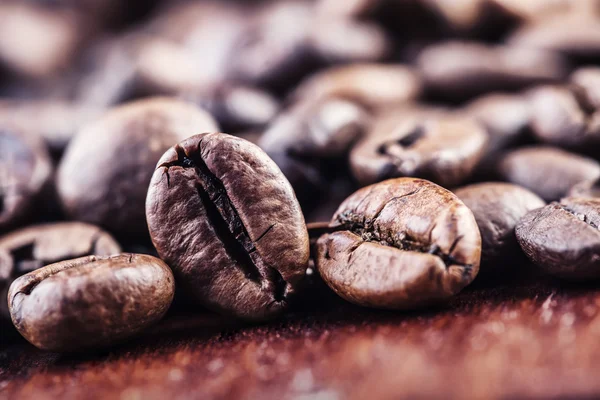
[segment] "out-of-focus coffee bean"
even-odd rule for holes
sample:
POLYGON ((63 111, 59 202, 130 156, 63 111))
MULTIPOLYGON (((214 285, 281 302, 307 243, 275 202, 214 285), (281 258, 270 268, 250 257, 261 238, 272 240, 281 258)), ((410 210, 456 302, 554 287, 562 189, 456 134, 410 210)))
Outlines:
POLYGON ((83 21, 75 14, 68 11, 53 11, 47 10, 43 7, 16 1, 5 1, 0 4, 0 55, 0 63, 15 73, 34 78, 44 78, 58 73, 67 68, 72 60, 78 47, 85 38, 87 27, 83 26, 83 21))
POLYGON ((419 177, 431 180, 441 185, 448 186, 458 185, 469 177, 485 152, 488 138, 483 127, 470 118, 458 116, 411 117, 389 113, 375 122, 371 130, 353 149, 350 156, 352 171, 356 179, 364 185, 395 177, 419 177))
POLYGON ((196 133, 218 131, 218 126, 209 114, 190 104, 171 98, 149 98, 126 104, 111 110, 101 117, 84 126, 69 145, 59 167, 57 178, 57 188, 63 208, 71 218, 105 227, 116 235, 132 237, 145 235, 147 230, 144 212, 144 204, 148 185, 154 168, 163 152, 175 143, 196 133))
POLYGON ((522 187, 506 183, 487 182, 467 186, 459 189, 454 192, 474 214, 482 239, 482 254, 480 271, 477 279, 491 281, 518 273, 519 260, 522 253, 515 236, 515 227, 522 217, 530 211, 544 206, 545 202, 538 196, 532 192, 522 187))
POLYGON ((49 182, 52 174, 52 167, 49 155, 42 138, 31 134, 18 127, 3 123, 0 127, 0 233, 5 231, 31 216, 36 211, 35 202, 49 182))
POLYGON ((316 101, 321 98, 334 97, 348 98, 366 107, 376 109, 391 104, 400 103, 415 99, 421 92, 421 83, 417 74, 407 66, 400 65, 368 64, 356 64, 336 67, 325 70, 310 77, 299 85, 292 95, 293 98, 308 101, 316 101))
POLYGON ((583 182, 582 182, 573 186, 569 192, 567 193, 567 197, 594 198, 600 198, 600 178, 597 179, 583 182))
POLYGON ((572 83, 581 93, 584 98, 586 103, 595 108, 600 110, 600 68, 596 67, 585 67, 577 70, 572 74, 570 79, 572 83))
POLYGON ((524 187, 534 192, 548 202, 560 199, 575 185, 581 182, 595 179, 600 176, 600 164, 592 159, 584 157, 556 148, 541 146, 532 146, 515 150, 509 153, 499 162, 498 169, 499 176, 504 180, 524 187))
POLYGON ((433 45, 424 49, 419 56, 417 62, 422 73, 427 90, 434 96, 451 100, 459 100, 487 92, 501 90, 513 90, 537 83, 557 80, 563 77, 567 71, 563 59, 558 55, 542 50, 523 48, 512 46, 492 46, 474 42, 449 41, 433 45))

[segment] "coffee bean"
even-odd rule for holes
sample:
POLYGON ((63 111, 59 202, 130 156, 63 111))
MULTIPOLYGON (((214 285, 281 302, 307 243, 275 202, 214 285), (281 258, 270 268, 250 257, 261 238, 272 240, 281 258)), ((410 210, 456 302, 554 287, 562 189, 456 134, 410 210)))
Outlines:
POLYGON ((594 179, 600 176, 600 164, 594 160, 555 148, 543 146, 531 146, 512 151, 500 160, 498 168, 498 173, 503 180, 522 186, 532 191, 548 202, 560 199, 575 185, 581 182, 594 179))
POLYGON ((400 178, 383 182, 361 189, 344 201, 337 211, 329 226, 331 232, 320 237, 317 243, 316 265, 323 279, 338 295, 355 304, 379 308, 410 309, 444 301, 458 292, 472 281, 478 273, 481 251, 481 238, 473 214, 454 194, 428 181, 411 178, 400 178))
POLYGON ((217 121, 223 129, 229 132, 236 132, 262 129, 275 118, 279 110, 279 101, 267 92, 250 86, 231 84, 222 84, 209 89, 189 89, 182 92, 181 97, 207 110, 217 121))
POLYGON ((74 219, 102 226, 119 235, 144 235, 147 231, 144 213, 146 191, 153 169, 163 152, 175 143, 198 132, 217 130, 217 126, 211 116, 194 106, 170 98, 151 98, 130 103, 111 110, 101 118, 85 126, 71 142, 60 165, 57 180, 58 192, 66 212, 74 219))
POLYGON ((292 188, 276 165, 256 146, 242 139, 219 133, 195 135, 168 150, 161 159, 151 181, 146 204, 147 220, 153 242, 159 254, 173 269, 179 285, 189 296, 210 309, 250 320, 263 320, 280 314, 286 307, 298 283, 303 279, 309 255, 308 238, 302 214, 292 188))
POLYGON ((473 42, 462 42, 452 41, 433 45, 425 49, 419 56, 417 62, 423 74, 426 88, 432 95, 446 99, 459 100, 480 94, 496 90, 505 90, 518 89, 535 83, 558 80, 566 74, 566 69, 562 58, 552 53, 534 49, 504 46, 490 46, 473 42))
POLYGON ((583 93, 579 92, 574 88, 563 86, 545 86, 532 91, 529 96, 531 101, 532 119, 531 123, 533 132, 539 141, 563 147, 567 147, 588 152, 600 148, 600 112, 585 100, 583 93))
POLYGON ((124 340, 140 332, 161 318, 169 308, 174 294, 174 279, 168 266, 160 260, 150 256, 125 253, 111 257, 90 256, 61 262, 41 268, 15 280, 11 286, 8 295, 11 318, 16 328, 27 340, 40 349, 52 351, 74 351, 109 346, 124 340))
POLYGON ((2 123, 0 127, 0 233, 24 220, 32 213, 35 199, 43 190, 49 182, 52 172, 52 168, 48 152, 41 138, 27 133, 21 129, 9 124, 2 123))
POLYGON ((484 153, 488 138, 483 128, 473 120, 465 117, 455 116, 424 118, 410 118, 389 114, 375 122, 371 132, 353 148, 350 157, 353 174, 360 183, 364 185, 391 178, 404 176, 425 178, 444 186, 458 185, 469 177, 484 153))
POLYGON ((95 226, 77 222, 66 222, 33 226, 12 232, 0 237, 0 280, 0 317, 9 318, 8 307, 6 301, 8 288, 13 280, 24 274, 35 270, 47 265, 62 261, 90 255, 104 256, 120 253, 121 249, 118 243, 107 233, 95 226))
POLYGON ((0 5, 0 19, 3 23, 0 35, 0 62, 13 72, 26 77, 41 78, 48 77, 67 67, 69 63, 73 58, 77 49, 85 35, 86 27, 78 16, 66 10, 59 10, 51 11, 37 5, 19 1, 3 1, 0 5))
POLYGON ((523 142, 528 132, 531 118, 531 112, 529 104, 527 100, 524 96, 517 94, 494 93, 482 96, 467 105, 464 110, 465 113, 475 119, 484 126, 488 134, 489 138, 487 153, 489 155, 495 154, 501 150, 506 148, 523 142))
POLYGON ((523 250, 531 260, 547 273, 564 279, 582 281, 600 278, 600 200, 596 199, 574 198, 567 198, 558 203, 552 203, 543 208, 532 211, 525 216, 517 226, 516 233, 519 242, 523 250))
POLYGON ((316 101, 322 98, 335 97, 347 98, 369 108, 375 109, 392 104, 402 103, 414 99, 419 95, 421 88, 421 83, 417 74, 408 67, 401 65, 367 64, 355 64, 351 65, 335 67, 325 70, 310 77, 299 85, 292 95, 293 98, 308 101, 316 101))
POLYGON ((593 59, 600 55, 600 23, 594 13, 577 13, 570 15, 558 15, 553 18, 542 18, 533 23, 524 25, 513 33, 508 39, 509 44, 516 46, 560 52, 572 56, 581 57, 585 59, 593 59))
POLYGON ((582 182, 572 187, 568 193, 566 197, 596 198, 600 198, 600 177, 598 179, 587 181, 582 182))
POLYGON ((485 279, 489 280, 504 277, 516 273, 517 261, 522 253, 515 237, 515 227, 522 217, 530 211, 544 206, 545 202, 534 193, 520 186, 504 183, 489 182, 470 185, 459 189, 454 192, 473 213, 481 234, 482 242, 482 250, 481 265, 478 280, 485 279))

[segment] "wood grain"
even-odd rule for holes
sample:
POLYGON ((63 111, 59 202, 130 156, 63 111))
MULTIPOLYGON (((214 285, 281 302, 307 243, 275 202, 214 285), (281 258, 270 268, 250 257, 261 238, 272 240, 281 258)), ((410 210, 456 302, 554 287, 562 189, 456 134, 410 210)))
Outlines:
POLYGON ((323 297, 279 321, 266 325, 242 327, 212 316, 172 316, 143 337, 108 352, 81 356, 44 353, 21 341, 5 340, 0 349, 0 396, 6 398, 38 399, 64 398, 170 399, 324 399, 475 398, 505 398, 600 397, 600 290, 594 287, 568 286, 554 282, 537 283, 492 289, 471 289, 461 294, 446 308, 415 313, 384 312, 358 308, 329 297, 323 297))

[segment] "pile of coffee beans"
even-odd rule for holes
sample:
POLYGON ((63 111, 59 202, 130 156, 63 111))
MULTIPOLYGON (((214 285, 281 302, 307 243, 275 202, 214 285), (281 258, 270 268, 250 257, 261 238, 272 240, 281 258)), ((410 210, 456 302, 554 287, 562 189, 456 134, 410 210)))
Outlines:
POLYGON ((600 0, 463 0, 251 0, 82 0, 3 0, 0 9, 0 335, 13 327, 34 346, 49 351, 79 351, 107 347, 132 338, 180 306, 198 313, 210 311, 249 323, 264 323, 315 300, 323 289, 359 306, 398 310, 443 306, 466 286, 510 284, 537 273, 575 282, 600 282, 600 66, 600 0))

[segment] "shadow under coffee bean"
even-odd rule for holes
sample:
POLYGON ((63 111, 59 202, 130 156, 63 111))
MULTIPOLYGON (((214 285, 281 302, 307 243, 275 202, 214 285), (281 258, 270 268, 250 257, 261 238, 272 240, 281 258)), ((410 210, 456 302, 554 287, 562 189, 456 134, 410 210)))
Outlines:
POLYGON ((179 287, 191 298, 210 309, 249 320, 263 320, 276 316, 286 309, 290 298, 305 274, 309 255, 308 235, 300 207, 291 186, 272 160, 255 145, 242 139, 219 133, 195 135, 169 149, 160 160, 151 182, 146 203, 146 213, 152 240, 160 256, 173 268, 179 287))

